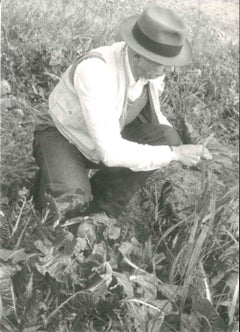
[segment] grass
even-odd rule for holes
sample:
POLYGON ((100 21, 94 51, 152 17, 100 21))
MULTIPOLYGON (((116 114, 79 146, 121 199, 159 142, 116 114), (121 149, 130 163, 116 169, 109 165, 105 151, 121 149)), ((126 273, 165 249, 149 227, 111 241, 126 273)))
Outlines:
POLYGON ((138 331, 188 332, 209 331, 237 331, 238 321, 238 189, 236 185, 238 178, 238 62, 237 13, 238 5, 236 1, 203 1, 194 2, 187 0, 179 2, 162 0, 161 4, 174 8, 185 18, 190 39, 194 47, 194 58, 190 66, 173 72, 166 82, 166 89, 161 98, 162 109, 178 130, 186 143, 204 142, 215 157, 211 163, 199 165, 197 169, 187 170, 174 163, 165 171, 159 170, 133 198, 119 220, 110 219, 103 215, 74 220, 80 226, 75 239, 66 225, 53 230, 34 212, 29 192, 36 168, 31 153, 32 135, 37 114, 64 70, 78 55, 91 48, 119 40, 118 24, 125 17, 140 12, 147 2, 138 0, 78 1, 58 0, 54 2, 42 1, 13 1, 4 0, 3 7, 2 37, 1 130, 1 175, 2 207, 0 263, 0 307, 2 311, 1 330, 31 332, 40 331, 138 331))

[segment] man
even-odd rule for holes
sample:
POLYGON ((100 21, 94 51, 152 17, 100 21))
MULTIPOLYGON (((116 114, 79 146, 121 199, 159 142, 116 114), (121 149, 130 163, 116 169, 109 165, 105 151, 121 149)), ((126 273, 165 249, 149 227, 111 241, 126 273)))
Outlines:
POLYGON ((55 219, 65 219, 81 213, 90 213, 103 210, 115 217, 119 215, 134 192, 142 185, 154 170, 167 166, 173 161, 178 161, 188 166, 196 165, 202 159, 211 159, 210 153, 201 145, 181 145, 180 137, 160 111, 159 96, 163 89, 165 75, 172 67, 185 65, 190 62, 192 54, 191 46, 185 36, 185 29, 182 20, 174 13, 168 9, 153 5, 145 9, 142 14, 130 17, 124 20, 121 26, 121 31, 124 41, 95 49, 80 58, 68 68, 51 94, 49 100, 49 113, 42 116, 40 124, 36 126, 34 144, 34 155, 40 169, 38 180, 38 192, 36 196, 36 205, 40 211, 44 211, 48 203, 54 202, 53 214, 55 219), (89 181, 88 169, 100 169, 89 181))

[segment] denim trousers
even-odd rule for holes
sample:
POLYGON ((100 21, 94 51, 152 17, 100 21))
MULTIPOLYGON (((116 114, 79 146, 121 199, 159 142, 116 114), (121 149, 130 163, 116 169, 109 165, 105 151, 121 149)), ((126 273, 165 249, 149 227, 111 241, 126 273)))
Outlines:
MULTIPOLYGON (((48 127, 45 129, 34 132, 33 154, 39 169, 36 178, 34 193, 35 206, 40 211, 44 210, 46 202, 46 194, 50 195, 56 199, 61 201, 61 197, 72 194, 78 197, 81 203, 76 206, 73 203, 68 211, 68 217, 73 217, 103 211, 116 218, 119 216, 133 195, 140 187, 144 185, 147 179, 154 171, 138 171, 136 172, 124 167, 107 167, 102 163, 96 164, 90 161, 54 127, 48 127), (90 179, 88 175, 90 169, 96 169, 96 172, 90 179)), ((147 123, 141 123, 137 118, 124 128, 121 134, 124 139, 142 144, 157 145, 166 145, 177 146, 181 144, 181 140, 176 130, 171 126, 147 123)))

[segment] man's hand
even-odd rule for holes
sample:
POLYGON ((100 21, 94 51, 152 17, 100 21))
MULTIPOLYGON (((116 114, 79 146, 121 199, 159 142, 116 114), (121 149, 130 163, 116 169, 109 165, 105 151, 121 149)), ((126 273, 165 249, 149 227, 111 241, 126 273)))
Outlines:
POLYGON ((188 144, 186 145, 174 146, 172 147, 174 154, 175 152, 175 156, 174 160, 179 161, 185 165, 188 166, 195 166, 201 159, 210 160, 212 159, 212 155, 210 153, 207 148, 204 147, 204 145, 192 145, 188 144))

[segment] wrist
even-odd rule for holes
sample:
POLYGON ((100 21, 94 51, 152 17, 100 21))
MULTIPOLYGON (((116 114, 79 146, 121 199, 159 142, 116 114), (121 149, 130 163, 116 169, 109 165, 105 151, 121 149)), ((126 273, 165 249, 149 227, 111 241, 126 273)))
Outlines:
POLYGON ((169 146, 172 152, 172 160, 174 161, 178 161, 179 159, 178 146, 169 146))

